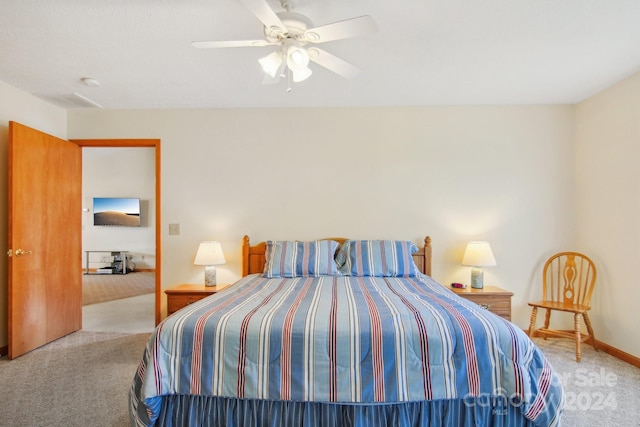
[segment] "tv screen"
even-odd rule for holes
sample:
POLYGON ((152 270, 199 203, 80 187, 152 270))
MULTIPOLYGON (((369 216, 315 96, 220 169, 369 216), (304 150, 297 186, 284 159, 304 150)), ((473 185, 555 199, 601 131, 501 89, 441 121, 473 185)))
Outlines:
POLYGON ((131 226, 136 227, 141 225, 140 218, 140 199, 136 198, 94 198, 93 203, 94 225, 99 226, 131 226))

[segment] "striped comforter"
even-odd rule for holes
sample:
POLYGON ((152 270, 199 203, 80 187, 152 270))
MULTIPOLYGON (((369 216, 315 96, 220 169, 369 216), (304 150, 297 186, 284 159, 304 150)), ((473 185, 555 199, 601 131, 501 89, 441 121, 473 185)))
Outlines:
POLYGON ((495 401, 497 397, 516 408, 531 425, 553 425, 558 423, 563 401, 561 383, 542 354, 521 330, 509 322, 457 296, 427 276, 407 278, 333 276, 268 279, 251 274, 226 290, 191 305, 164 320, 151 336, 134 379, 130 400, 132 425, 153 425, 158 415, 159 401, 164 395, 199 395, 275 401, 324 402, 354 405, 443 400, 461 400, 466 404, 495 401))

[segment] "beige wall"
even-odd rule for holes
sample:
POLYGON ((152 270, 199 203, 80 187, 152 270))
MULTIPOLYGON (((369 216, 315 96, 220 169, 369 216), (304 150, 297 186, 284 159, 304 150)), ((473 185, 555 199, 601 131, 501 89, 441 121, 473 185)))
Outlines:
MULTIPOLYGON (((120 148, 101 148, 85 147, 82 151, 82 201, 83 205, 82 224, 82 241, 83 251, 94 250, 126 250, 138 269, 155 269, 155 205, 155 148, 138 147, 120 148), (140 199, 141 211, 141 227, 106 227, 93 225, 93 197, 131 197, 140 199)), ((91 269, 102 265, 98 263, 90 264, 91 269)), ((83 256, 82 265, 86 268, 86 258, 83 256)))
POLYGON ((470 269, 459 265, 467 240, 484 239, 490 241, 499 266, 486 270, 485 281, 514 291, 513 319, 520 327, 527 327, 530 312, 525 302, 538 294, 540 265, 550 253, 572 246, 574 235, 575 188, 573 106, 516 106, 512 107, 465 107, 399 108, 124 111, 82 110, 69 112, 69 138, 158 138, 162 139, 162 177, 163 287, 185 282, 200 283, 203 279, 202 268, 191 265, 199 241, 207 239, 221 240, 228 263, 218 268, 219 282, 231 282, 240 276, 240 241, 245 232, 256 242, 268 239, 312 239, 329 236, 405 239, 420 243, 426 234, 432 235, 434 246, 434 277, 445 285, 453 281, 469 282, 470 269), (170 223, 181 224, 181 236, 167 235, 170 223))
POLYGON ((578 105, 576 109, 576 167, 578 187, 577 198, 577 242, 593 255, 597 264, 599 277, 594 293, 591 319, 598 339, 640 358, 640 341, 638 333, 638 295, 640 291, 640 282, 636 276, 640 258, 640 219, 640 74, 637 74, 578 105))
MULTIPOLYGON (((163 154, 163 285, 202 281, 202 269, 191 264, 199 240, 221 239, 229 264, 219 267, 219 280, 233 281, 240 275, 240 237, 247 232, 255 242, 271 238, 310 239, 332 235, 360 238, 402 238, 419 243, 425 233, 434 238, 434 277, 441 282, 468 281, 469 269, 458 265, 465 245, 470 238, 490 240, 499 265, 486 271, 486 281, 515 291, 513 321, 526 328, 529 314, 526 301, 537 296, 540 265, 550 253, 570 247, 590 253, 598 264, 599 278, 591 314, 599 339, 639 357, 640 351, 634 328, 635 298, 627 297, 640 287, 633 281, 640 230, 636 216, 640 203, 638 179, 640 104, 640 75, 636 75, 576 106, 386 108, 358 109, 116 111, 83 110, 67 112, 0 82, 0 162, 7 168, 8 120, 13 120, 64 138, 161 138, 163 154), (168 223, 181 223, 180 236, 168 236, 168 223)), ((7 344, 6 258, 0 259, 0 346, 7 344)), ((7 242, 6 174, 0 174, 0 239, 7 242)))
MULTIPOLYGON (((8 132, 9 121, 15 121, 61 138, 66 138, 67 118, 67 112, 2 82, 0 83, 0 172, 0 200, 0 242, 3 242, 3 253, 6 253, 8 240, 7 229, 8 220, 7 213, 7 202, 8 132)), ((7 290, 8 264, 7 257, 3 255, 0 259, 0 347, 6 346, 8 342, 7 308, 8 288, 7 290)))

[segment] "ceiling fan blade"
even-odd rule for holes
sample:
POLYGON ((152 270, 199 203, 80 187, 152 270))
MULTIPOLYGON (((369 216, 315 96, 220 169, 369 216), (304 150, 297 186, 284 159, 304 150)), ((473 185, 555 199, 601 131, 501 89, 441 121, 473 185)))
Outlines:
POLYGON ((259 47, 278 44, 276 43, 272 43, 265 40, 243 40, 239 41, 208 41, 192 42, 192 46, 198 48, 217 48, 240 47, 259 47))
POLYGON ((325 51, 314 47, 306 49, 309 55, 309 59, 319 65, 345 78, 355 78, 361 71, 359 68, 325 51))
POLYGON ((362 36, 368 34, 377 32, 377 26, 374 20, 370 16, 366 15, 358 17, 306 30, 304 34, 305 40, 311 43, 322 43, 330 41, 362 36))
POLYGON ((287 31, 286 27, 275 13, 269 6, 265 0, 240 0, 263 24, 266 28, 275 33, 285 34, 287 31))

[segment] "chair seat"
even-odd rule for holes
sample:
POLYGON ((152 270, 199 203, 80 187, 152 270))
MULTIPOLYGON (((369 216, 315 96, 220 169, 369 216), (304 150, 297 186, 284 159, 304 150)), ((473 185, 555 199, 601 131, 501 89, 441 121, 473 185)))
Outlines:
POLYGON ((529 302, 528 304, 529 306, 562 311, 582 314, 589 310, 590 310, 590 306, 584 305, 567 303, 556 301, 539 301, 535 302, 529 302))

